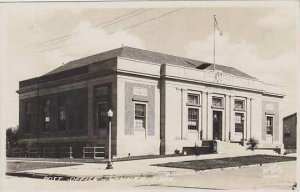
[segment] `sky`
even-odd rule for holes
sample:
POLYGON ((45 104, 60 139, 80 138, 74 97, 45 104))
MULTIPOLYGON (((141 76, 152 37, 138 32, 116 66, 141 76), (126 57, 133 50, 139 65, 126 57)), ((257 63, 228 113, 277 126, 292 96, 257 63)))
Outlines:
POLYGON ((85 3, 27 3, 2 5, 2 41, 2 57, 5 52, 1 65, 1 92, 2 100, 1 104, 5 117, 0 120, 5 128, 18 125, 18 81, 40 76, 70 61, 119 47, 123 45, 210 62, 213 62, 213 17, 215 13, 220 28, 223 32, 222 36, 216 34, 216 63, 223 65, 234 67, 265 82, 282 85, 286 96, 283 103, 283 116, 296 112, 297 84, 299 50, 297 46, 299 30, 297 17, 299 17, 297 0, 289 2, 271 1, 265 5, 259 2, 233 2, 195 3, 191 4, 183 3, 146 3, 142 4, 136 3, 127 4, 123 3, 114 4, 96 3, 91 4, 85 3))

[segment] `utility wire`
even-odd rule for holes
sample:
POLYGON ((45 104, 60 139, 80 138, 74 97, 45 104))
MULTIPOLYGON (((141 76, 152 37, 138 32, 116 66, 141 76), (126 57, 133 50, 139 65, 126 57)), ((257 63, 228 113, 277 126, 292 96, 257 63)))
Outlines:
MULTIPOLYGON (((117 17, 106 21, 96 25, 90 27, 90 29, 96 28, 102 26, 107 27, 116 23, 120 22, 124 20, 140 14, 150 11, 152 9, 145 10, 144 12, 139 12, 144 9, 139 9, 134 11, 133 11, 117 17), (122 17, 126 17, 124 18, 122 20, 122 17), (112 22, 114 23, 109 23, 112 22), (136 13, 138 14, 135 14, 136 13)), ((72 38, 72 36, 74 36, 83 32, 85 31, 83 30, 76 32, 65 35, 60 36, 46 41, 33 44, 28 45, 21 48, 27 48, 43 46, 47 46, 53 42, 53 44, 56 44, 62 41, 64 41, 64 39, 72 38)))
MULTIPOLYGON (((139 26, 150 22, 161 18, 174 13, 179 11, 185 8, 178 8, 180 9, 173 10, 161 15, 157 17, 152 18, 148 20, 143 21, 133 25, 127 27, 119 31, 109 33, 106 35, 111 35, 117 32, 121 32, 122 31, 131 29, 139 26)), ((33 52, 36 53, 46 52, 49 51, 59 49, 70 46, 75 44, 77 43, 70 43, 72 44, 63 45, 59 47, 56 47, 48 49, 41 50, 37 52, 33 52)))
MULTIPOLYGON (((164 14, 157 17, 155 17, 149 20, 143 21, 139 23, 132 25, 122 29, 122 31, 124 30, 128 30, 135 27, 151 22, 158 19, 174 13, 180 10, 184 9, 185 8, 181 8, 174 10, 164 14)), ((110 35, 115 33, 117 32, 112 32, 110 33, 107 34, 110 35)))

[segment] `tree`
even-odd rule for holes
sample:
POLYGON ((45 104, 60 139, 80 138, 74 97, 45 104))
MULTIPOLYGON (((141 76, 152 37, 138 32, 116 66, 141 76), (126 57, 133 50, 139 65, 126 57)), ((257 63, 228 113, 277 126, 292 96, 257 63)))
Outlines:
POLYGON ((7 155, 10 156, 12 152, 12 150, 15 146, 16 148, 18 144, 19 134, 19 129, 17 128, 18 129, 13 128, 9 127, 11 128, 6 129, 6 145, 7 155))

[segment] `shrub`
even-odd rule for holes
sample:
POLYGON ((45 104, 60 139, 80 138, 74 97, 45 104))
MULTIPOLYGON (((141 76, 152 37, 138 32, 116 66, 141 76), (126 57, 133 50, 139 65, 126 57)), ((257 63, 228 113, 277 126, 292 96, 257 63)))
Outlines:
POLYGON ((248 149, 253 151, 258 147, 256 146, 260 143, 259 142, 258 140, 254 138, 250 138, 247 144, 248 146, 249 144, 248 149))

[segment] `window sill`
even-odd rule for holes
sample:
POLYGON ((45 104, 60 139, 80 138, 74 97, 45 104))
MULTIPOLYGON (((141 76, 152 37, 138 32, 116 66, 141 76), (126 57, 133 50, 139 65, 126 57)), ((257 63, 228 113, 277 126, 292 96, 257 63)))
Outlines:
POLYGON ((189 133, 198 133, 200 131, 196 130, 188 130, 189 133))
POLYGON ((243 134, 245 132, 241 131, 236 131, 235 129, 235 133, 239 133, 243 134))
POLYGON ((188 106, 201 107, 201 105, 200 104, 196 104, 186 103, 187 107, 188 106))
POLYGON ((135 128, 135 131, 145 131, 147 129, 143 128, 135 128))
POLYGON ((245 112, 247 110, 243 109, 234 108, 235 111, 240 111, 245 112))
POLYGON ((211 108, 216 109, 224 109, 224 107, 212 106, 211 107, 211 108))

